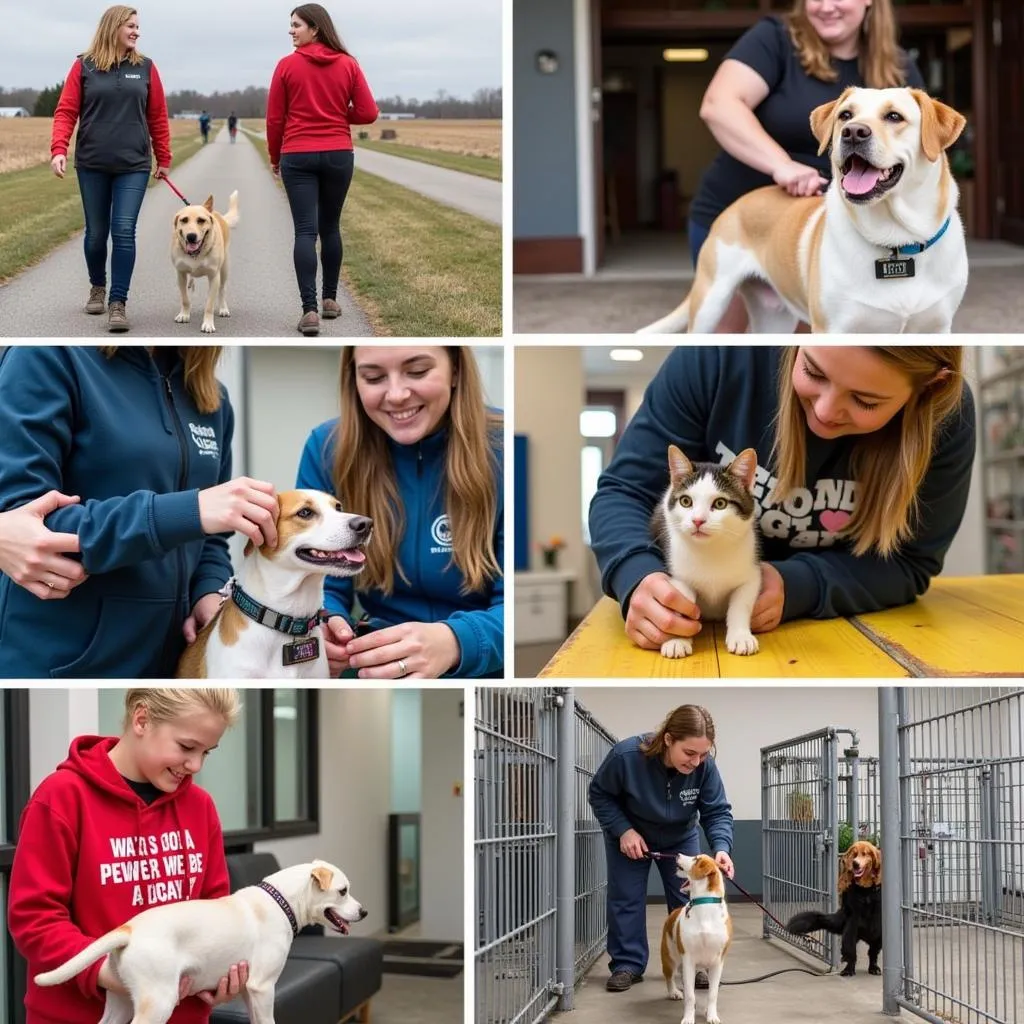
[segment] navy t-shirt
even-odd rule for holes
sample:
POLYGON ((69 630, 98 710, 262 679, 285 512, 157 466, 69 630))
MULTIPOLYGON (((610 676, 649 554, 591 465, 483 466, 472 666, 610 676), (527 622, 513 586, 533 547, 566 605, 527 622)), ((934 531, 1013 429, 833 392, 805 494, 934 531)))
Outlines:
MULTIPOLYGON (((817 106, 837 99, 848 86, 864 87, 858 59, 832 60, 839 77, 833 82, 825 82, 805 73, 783 20, 768 16, 756 24, 739 39, 725 56, 748 66, 763 78, 769 89, 768 95, 753 112, 768 134, 796 161, 817 168, 826 179, 831 177, 828 153, 817 156, 818 143, 810 128, 810 114, 817 106)), ((727 206, 750 191, 773 183, 771 177, 749 166, 722 150, 704 174, 690 208, 690 218, 707 228, 727 206)), ((914 62, 904 54, 904 69, 908 86, 924 88, 924 81, 914 62)))

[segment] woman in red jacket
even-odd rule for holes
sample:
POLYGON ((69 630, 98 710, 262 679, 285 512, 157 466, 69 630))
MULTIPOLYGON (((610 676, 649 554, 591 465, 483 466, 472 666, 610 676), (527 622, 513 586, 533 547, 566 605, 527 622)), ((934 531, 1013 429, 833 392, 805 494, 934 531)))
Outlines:
MULTIPOLYGON (((66 962, 96 939, 149 907, 189 899, 222 897, 230 893, 221 826, 212 798, 191 779, 240 712, 235 689, 128 689, 124 730, 120 737, 79 736, 72 742, 68 758, 36 788, 22 815, 9 888, 8 927, 16 947, 27 962, 26 1024, 93 1024, 103 1016, 106 992, 127 992, 104 957, 64 984, 43 988, 31 979, 66 962)), ((235 997, 248 981, 248 964, 233 965, 216 992, 190 998, 191 980, 183 975, 179 987, 180 1002, 168 1024, 206 1024, 212 1007, 235 997)))
POLYGON ((353 174, 354 160, 351 125, 373 123, 380 112, 357 62, 343 46, 327 11, 316 3, 299 6, 291 12, 290 34, 296 51, 277 63, 267 100, 267 143, 272 170, 282 177, 295 226, 294 261, 303 312, 297 329, 307 336, 319 334, 316 281, 316 239, 320 238, 322 270, 322 318, 335 319, 342 311, 336 299, 342 261, 340 216, 353 174))
POLYGON ((122 332, 129 330, 126 303, 135 260, 135 231, 155 152, 157 165, 154 177, 164 177, 171 164, 170 131, 163 87, 155 65, 138 51, 139 22, 135 8, 119 5, 108 8, 102 16, 89 49, 75 60, 66 78, 54 116, 51 141, 51 168, 60 179, 65 175, 69 143, 77 121, 78 129, 74 161, 85 215, 84 250, 91 288, 84 312, 94 314, 108 313, 108 330, 122 332), (106 293, 107 235, 112 239, 109 306, 106 293))

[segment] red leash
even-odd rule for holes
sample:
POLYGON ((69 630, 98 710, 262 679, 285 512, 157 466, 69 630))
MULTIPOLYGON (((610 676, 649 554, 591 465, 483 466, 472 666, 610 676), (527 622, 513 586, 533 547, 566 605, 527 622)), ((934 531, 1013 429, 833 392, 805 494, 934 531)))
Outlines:
POLYGON ((182 201, 186 206, 191 205, 186 198, 173 183, 170 178, 165 175, 161 179, 165 181, 170 188, 182 201))

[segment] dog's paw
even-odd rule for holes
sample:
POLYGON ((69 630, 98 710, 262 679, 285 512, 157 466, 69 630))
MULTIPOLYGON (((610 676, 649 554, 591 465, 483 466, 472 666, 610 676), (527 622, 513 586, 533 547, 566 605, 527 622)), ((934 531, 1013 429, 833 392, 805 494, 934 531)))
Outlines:
POLYGON ((679 1024, 695 1024, 695 1013, 692 1012, 684 1015, 681 1020, 679 1024))
POLYGON ((692 643, 690 639, 686 638, 674 638, 665 642, 661 647, 660 652, 663 657, 673 659, 682 658, 688 656, 692 653, 692 643))
POLYGON ((867 972, 871 975, 881 975, 882 973, 881 968, 877 965, 870 965, 867 972))
POLYGON ((855 967, 851 964, 847 964, 844 968, 840 973, 840 976, 845 977, 851 977, 855 976, 855 967))
POLYGON ((204 318, 201 327, 202 333, 216 333, 216 329, 213 320, 204 318))
POLYGON ((707 1024, 722 1024, 720 1017, 716 1013, 710 1013, 706 1016, 706 1020, 707 1024))
POLYGON ((683 1000, 683 993, 677 986, 673 986, 667 990, 667 998, 674 1001, 683 1000))
POLYGON ((225 305, 217 310, 217 315, 221 317, 230 317, 231 315, 229 308, 225 305))
POLYGON ((190 322, 191 316, 190 310, 182 309, 174 318, 176 323, 186 323, 190 322))
POLYGON ((736 631, 727 634, 726 641, 727 650, 731 653, 737 655, 751 655, 757 653, 759 648, 758 640, 750 632, 736 631))

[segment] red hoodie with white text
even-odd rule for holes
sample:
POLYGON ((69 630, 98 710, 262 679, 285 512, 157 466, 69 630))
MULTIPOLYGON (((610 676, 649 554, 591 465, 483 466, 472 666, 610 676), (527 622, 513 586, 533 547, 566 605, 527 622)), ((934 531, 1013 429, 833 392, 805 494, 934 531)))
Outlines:
MULTIPOLYGON (((108 755, 118 739, 111 737, 81 736, 73 740, 67 759, 36 788, 22 815, 9 888, 8 927, 14 943, 28 963, 27 1024, 94 1024, 103 1016, 105 991, 96 984, 103 957, 65 984, 45 988, 34 985, 34 975, 57 968, 96 939, 150 907, 191 899, 221 897, 230 893, 221 826, 212 798, 188 777, 171 793, 164 793, 147 806, 121 776, 108 755)), ((194 996, 180 1002, 169 1024, 201 1024, 209 1019, 210 1006, 194 996)))
POLYGON ((298 48, 290 55, 280 60, 273 74, 267 101, 266 130, 269 156, 272 165, 279 165, 281 153, 352 150, 351 125, 371 124, 378 118, 379 110, 359 65, 351 55, 333 50, 321 43, 314 42, 298 48))

